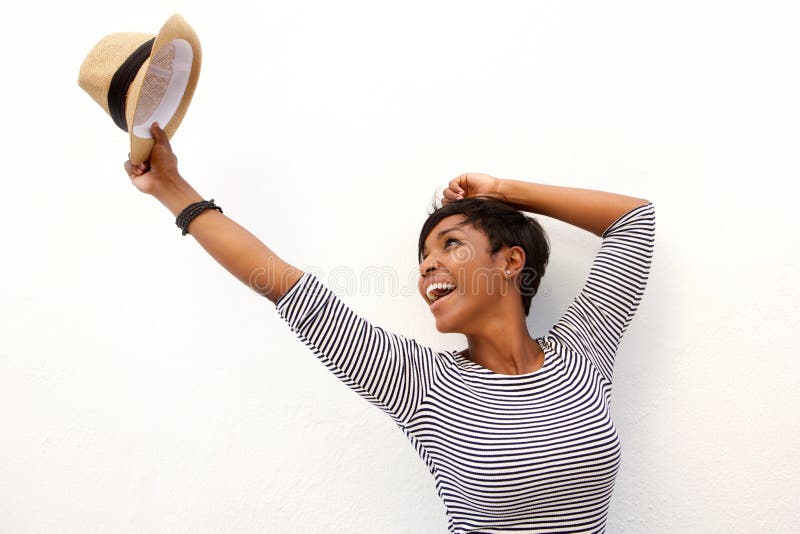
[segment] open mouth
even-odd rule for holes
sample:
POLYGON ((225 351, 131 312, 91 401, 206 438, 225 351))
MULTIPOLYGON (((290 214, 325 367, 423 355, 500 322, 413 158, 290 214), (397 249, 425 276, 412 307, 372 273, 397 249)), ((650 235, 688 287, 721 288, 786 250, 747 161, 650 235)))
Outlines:
POLYGON ((455 285, 446 282, 444 283, 434 283, 428 288, 426 293, 431 307, 436 303, 450 295, 455 289, 455 285))

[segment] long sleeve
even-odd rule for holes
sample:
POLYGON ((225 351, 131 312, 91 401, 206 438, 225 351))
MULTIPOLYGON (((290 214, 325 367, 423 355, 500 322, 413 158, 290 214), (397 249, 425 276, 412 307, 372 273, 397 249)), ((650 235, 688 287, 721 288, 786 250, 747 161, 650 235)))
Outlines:
POLYGON ((306 272, 275 304, 276 310, 298 336, 335 375, 357 393, 390 416, 401 427, 410 419, 429 391, 433 381, 439 355, 432 349, 404 336, 392 333, 372 324, 354 312, 312 273, 306 272))
POLYGON ((614 360, 619 344, 639 305, 648 280, 655 241, 655 207, 651 202, 633 209, 616 220, 602 235, 602 244, 593 261, 588 278, 579 294, 551 330, 551 334, 556 337, 573 352, 587 356, 610 384, 612 380, 614 360))

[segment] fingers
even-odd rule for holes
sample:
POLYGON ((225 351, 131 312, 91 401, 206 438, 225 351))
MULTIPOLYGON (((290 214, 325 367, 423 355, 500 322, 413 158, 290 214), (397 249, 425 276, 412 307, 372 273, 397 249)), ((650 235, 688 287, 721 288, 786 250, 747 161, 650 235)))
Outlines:
POLYGON ((450 189, 459 194, 463 196, 465 192, 462 187, 462 183, 466 182, 466 174, 463 174, 450 181, 449 185, 450 189))
POLYGON ((443 203, 451 202, 462 199, 464 197, 457 193, 451 187, 443 190, 443 203))
POLYGON ((465 192, 462 186, 462 179, 467 175, 460 175, 449 182, 448 186, 449 187, 443 190, 443 198, 442 203, 445 204, 459 200, 464 199, 465 192))
POLYGON ((138 165, 134 165, 129 159, 124 163, 124 167, 127 174, 132 178, 139 176, 143 174, 149 170, 149 164, 146 162, 141 163, 138 165))
POLYGON ((151 133, 154 139, 157 144, 162 144, 171 149, 169 141, 166 134, 163 129, 161 129, 158 123, 154 122, 151 126, 151 133))
POLYGON ((138 175, 138 170, 129 160, 124 163, 124 167, 127 174, 131 177, 138 175))

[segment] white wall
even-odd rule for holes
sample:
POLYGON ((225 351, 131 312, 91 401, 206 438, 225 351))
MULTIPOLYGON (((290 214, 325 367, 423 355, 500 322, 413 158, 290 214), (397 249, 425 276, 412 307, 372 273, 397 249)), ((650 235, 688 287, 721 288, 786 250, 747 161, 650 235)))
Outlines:
MULTIPOLYGON (((360 274, 370 267, 393 269, 404 283, 405 293, 348 292, 343 298, 372 321, 441 349, 464 348, 462 337, 438 334, 424 303, 408 286, 416 266, 416 242, 433 194, 460 172, 477 171, 504 177, 617 192, 651 199, 657 207, 657 247, 646 297, 619 350, 613 413, 623 441, 623 459, 608 519, 608 532, 788 532, 800 528, 799 389, 796 191, 799 146, 798 11, 793 2, 692 2, 253 2, 22 3, 4 11, 2 103, 2 298, 0 305, 0 533, 447 532, 444 513, 425 465, 389 418, 338 382, 278 318, 272 303, 252 293, 212 260, 191 236, 181 237, 170 212, 131 185, 121 166, 127 155, 126 137, 76 84, 80 61, 101 36, 116 31, 154 32, 171 13, 179 12, 194 26, 203 44, 204 64, 195 99, 173 143, 185 178, 291 263, 327 276, 336 268, 360 274)), ((552 260, 530 318, 531 332, 540 335, 559 317, 581 286, 600 240, 587 232, 541 217, 553 243, 552 260)))

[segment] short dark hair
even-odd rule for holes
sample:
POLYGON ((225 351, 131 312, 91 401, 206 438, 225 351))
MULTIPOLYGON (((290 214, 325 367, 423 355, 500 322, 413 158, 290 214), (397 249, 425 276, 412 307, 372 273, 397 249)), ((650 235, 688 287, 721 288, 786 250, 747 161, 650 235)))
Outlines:
POLYGON ((529 313, 532 299, 537 292, 548 262, 550 253, 550 245, 545 231, 536 219, 526 215, 521 211, 502 201, 491 197, 476 196, 447 203, 437 207, 435 199, 432 209, 420 232, 418 248, 418 258, 421 265, 425 240, 433 228, 443 219, 450 216, 460 214, 466 217, 465 221, 486 234, 490 242, 492 255, 505 246, 519 246, 525 251, 526 263, 520 274, 520 285, 523 309, 526 317, 529 313))

